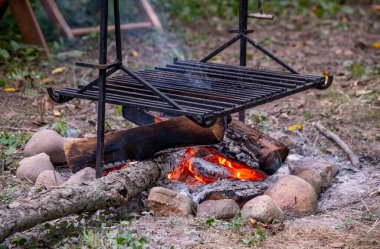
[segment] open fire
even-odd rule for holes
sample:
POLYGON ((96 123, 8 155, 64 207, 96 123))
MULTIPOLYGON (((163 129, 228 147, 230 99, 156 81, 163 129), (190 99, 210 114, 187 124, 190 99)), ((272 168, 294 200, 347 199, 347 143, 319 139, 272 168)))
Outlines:
POLYGON ((184 182, 191 187, 195 185, 196 183, 207 184, 214 182, 221 179, 235 179, 257 181, 264 180, 266 176, 262 173, 249 168, 242 164, 231 160, 220 154, 215 150, 209 148, 202 147, 198 148, 186 148, 182 160, 173 172, 167 174, 168 179, 172 180, 176 180, 184 182))
MULTIPOLYGON (((175 170, 167 174, 167 179, 180 181, 186 183, 189 187, 193 187, 195 184, 200 183, 206 185, 222 179, 234 179, 254 181, 260 181, 265 179, 266 175, 258 171, 252 169, 238 162, 229 159, 213 149, 204 147, 190 147, 185 149, 184 153, 179 163, 175 168, 175 170)), ((113 171, 122 169, 128 166, 127 164, 122 164, 111 168, 105 169, 103 173, 104 176, 113 171)))

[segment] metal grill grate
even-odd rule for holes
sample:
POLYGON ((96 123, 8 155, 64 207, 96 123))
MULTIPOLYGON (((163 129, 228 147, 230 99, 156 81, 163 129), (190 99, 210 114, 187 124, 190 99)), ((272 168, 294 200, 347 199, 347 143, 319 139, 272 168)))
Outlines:
MULTIPOLYGON (((127 75, 108 78, 106 86, 106 103, 127 106, 143 110, 164 112, 171 115, 184 115, 192 117, 198 120, 206 121, 260 105, 307 89, 321 86, 325 84, 325 77, 319 76, 303 75, 242 67, 192 61, 175 62, 164 67, 157 67, 153 70, 144 70, 136 73, 178 104, 183 110, 176 109, 160 98, 135 79, 127 75)), ((98 87, 94 86, 83 93, 79 93, 78 89, 68 88, 56 91, 58 95, 97 101, 98 97, 98 87)))

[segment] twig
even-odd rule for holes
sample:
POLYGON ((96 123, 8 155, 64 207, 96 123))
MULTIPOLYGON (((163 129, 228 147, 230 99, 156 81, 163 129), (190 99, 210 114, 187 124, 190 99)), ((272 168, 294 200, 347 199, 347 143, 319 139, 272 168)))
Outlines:
POLYGON ((359 158, 358 160, 358 158, 344 141, 337 135, 323 126, 322 124, 318 123, 314 123, 314 126, 324 135, 328 138, 335 142, 347 155, 349 158, 354 167, 360 168, 359 158))

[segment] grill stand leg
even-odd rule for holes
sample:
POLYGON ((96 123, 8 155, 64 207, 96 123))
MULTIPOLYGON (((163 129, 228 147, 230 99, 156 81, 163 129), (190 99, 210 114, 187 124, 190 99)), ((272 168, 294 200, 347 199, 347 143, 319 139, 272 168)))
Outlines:
MULTIPOLYGON (((104 133, 105 111, 106 82, 107 70, 105 69, 99 69, 99 77, 98 84, 99 88, 98 105, 97 135, 96 158, 96 177, 101 177, 103 172, 103 165, 104 143, 104 133)), ((101 0, 100 25, 99 50, 99 64, 107 64, 107 40, 108 18, 108 0, 101 0)))
MULTIPOLYGON (((239 9, 239 33, 242 34, 247 34, 247 29, 248 9, 248 0, 240 0, 239 9)), ((240 66, 246 66, 247 50, 247 42, 246 38, 241 36, 240 39, 240 66)), ((240 111, 239 114, 239 120, 244 123, 245 123, 245 111, 240 111)))

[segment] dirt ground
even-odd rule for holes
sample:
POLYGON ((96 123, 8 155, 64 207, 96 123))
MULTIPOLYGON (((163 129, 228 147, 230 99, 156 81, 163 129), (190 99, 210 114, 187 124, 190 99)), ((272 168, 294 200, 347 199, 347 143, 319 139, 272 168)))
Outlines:
MULTIPOLYGON (((11 248, 119 248, 112 244, 116 236, 127 230, 136 238, 147 237, 150 248, 370 248, 380 248, 380 193, 373 193, 380 188, 380 50, 372 47, 373 43, 380 41, 380 16, 368 13, 364 8, 365 15, 352 16, 344 15, 331 19, 293 17, 288 20, 278 19, 274 22, 255 23, 253 37, 302 73, 316 74, 331 73, 335 79, 333 86, 325 91, 311 90, 252 109, 247 112, 247 122, 274 136, 279 133, 287 134, 294 142, 292 153, 336 163, 341 169, 332 186, 319 197, 318 211, 315 215, 298 219, 289 219, 283 224, 277 224, 259 229, 249 221, 236 219, 228 222, 216 221, 210 225, 202 219, 156 218, 147 213, 121 218, 107 211, 79 216, 75 216, 52 222, 13 236, 5 242, 11 248), (312 124, 319 121, 338 135, 359 155, 362 169, 353 168, 340 148, 316 131, 312 124), (290 132, 287 127, 296 124, 302 124, 303 131, 290 132), (21 246, 14 241, 23 237, 27 238, 27 243, 21 246), (261 230, 265 236, 260 235, 261 230)), ((15 134, 34 132, 43 126, 50 127, 62 121, 68 125, 68 136, 87 136, 95 133, 96 105, 87 101, 75 100, 63 105, 56 105, 47 99, 47 95, 42 88, 40 93, 34 95, 0 92, 0 129, 15 134)), ((165 63, 176 57, 200 59, 228 38, 225 32, 206 27, 193 26, 176 34, 168 31, 163 34, 146 31, 128 33, 124 41, 124 62, 133 69, 151 67, 165 63)), ((75 85, 96 76, 91 70, 74 68, 72 62, 76 60, 96 62, 96 39, 83 38, 68 46, 67 51, 53 60, 51 64, 39 68, 54 81, 48 84, 58 88, 68 85, 75 85), (51 75, 52 69, 63 65, 68 69, 64 74, 51 75), (74 58, 69 52, 75 48, 85 51, 79 58, 74 58)), ((30 194, 33 190, 30 184, 20 181, 14 176, 17 163, 22 157, 22 147, 4 163, 5 171, 0 177, 0 198, 2 203, 9 203, 17 197, 30 194)), ((120 117, 117 107, 108 107, 107 112, 107 130, 115 130, 133 126, 120 117)), ((278 67, 253 48, 248 58, 248 66, 278 67)), ((234 64, 238 63, 238 47, 234 46, 216 58, 215 62, 234 64)), ((111 42, 110 50, 116 45, 111 42)))

